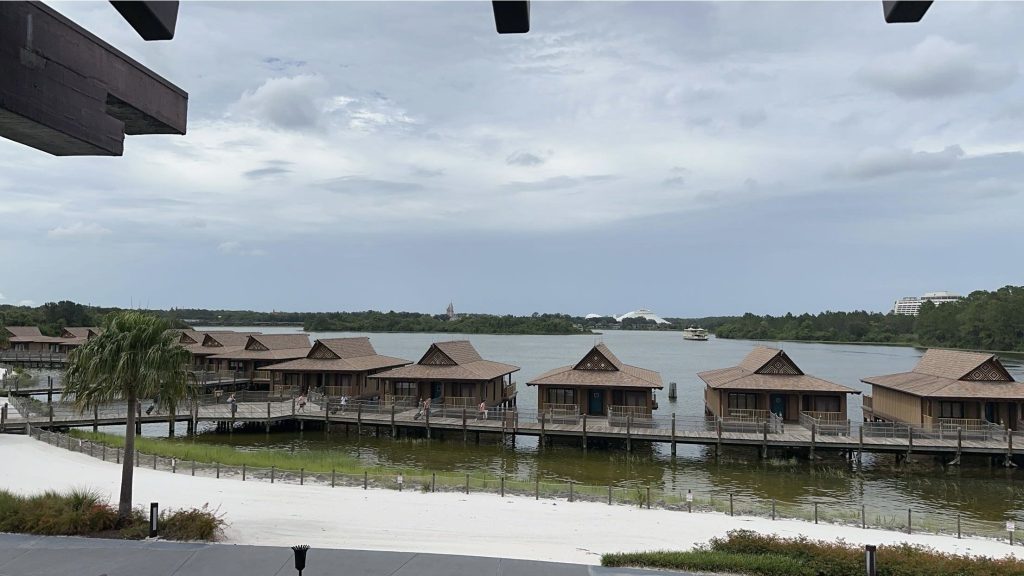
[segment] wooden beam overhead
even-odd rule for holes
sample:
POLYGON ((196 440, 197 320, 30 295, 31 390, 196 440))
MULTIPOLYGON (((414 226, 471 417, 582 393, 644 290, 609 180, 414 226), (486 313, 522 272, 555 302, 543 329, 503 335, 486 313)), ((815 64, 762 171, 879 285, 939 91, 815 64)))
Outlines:
POLYGON ((886 23, 915 23, 921 20, 931 5, 933 0, 883 0, 883 10, 886 23))
POLYGON ((171 40, 174 36, 179 3, 177 0, 140 1, 136 0, 110 0, 112 5, 137 32, 145 40, 171 40))
POLYGON ((493 0, 492 3, 496 27, 499 34, 508 34, 527 33, 530 29, 530 4, 529 0, 493 0))

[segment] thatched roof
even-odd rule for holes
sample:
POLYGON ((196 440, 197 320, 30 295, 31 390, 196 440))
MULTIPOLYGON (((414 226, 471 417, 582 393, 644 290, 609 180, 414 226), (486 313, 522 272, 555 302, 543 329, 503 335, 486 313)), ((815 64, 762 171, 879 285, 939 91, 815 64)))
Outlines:
POLYGON ((52 343, 57 344, 62 343, 64 339, 60 337, 56 337, 44 336, 37 326, 7 326, 5 329, 9 335, 8 340, 11 343, 52 343))
POLYGON ((221 332, 190 332, 188 337, 193 338, 192 334, 198 335, 201 343, 186 345, 184 347, 195 356, 209 356, 217 354, 222 354, 244 348, 248 340, 249 336, 261 334, 258 332, 242 332, 225 331, 221 332))
POLYGON ((539 385, 553 385, 622 388, 663 389, 661 377, 658 372, 622 363, 607 347, 603 342, 593 347, 578 363, 551 370, 526 383, 528 386, 539 385))
POLYGON ((421 381, 425 380, 438 381, 460 380, 467 381, 489 381, 520 370, 517 366, 482 359, 482 358, 469 341, 462 340, 436 343, 432 344, 422 358, 416 364, 404 366, 369 376, 373 378, 407 381, 421 381))
POLYGON ((315 341, 313 346, 305 356, 307 357, 268 366, 263 369, 274 371, 311 372, 342 372, 351 373, 397 367, 410 364, 411 361, 377 354, 368 337, 353 337, 349 338, 319 339, 315 341))
MULTIPOLYGON (((245 345, 241 348, 232 348, 231 350, 215 354, 211 359, 252 360, 287 360, 305 357, 310 350, 309 337, 304 334, 259 334, 248 336, 245 345)), ((219 340, 220 335, 215 335, 219 340)))
POLYGON ((712 389, 806 392, 843 393, 860 394, 855 389, 805 374, 783 350, 760 346, 749 353, 737 366, 702 372, 697 375, 712 389))
POLYGON ((922 357, 912 371, 908 372, 864 378, 863 382, 921 397, 950 398, 1024 399, 1024 383, 1016 382, 995 355, 987 353, 929 349, 922 357))

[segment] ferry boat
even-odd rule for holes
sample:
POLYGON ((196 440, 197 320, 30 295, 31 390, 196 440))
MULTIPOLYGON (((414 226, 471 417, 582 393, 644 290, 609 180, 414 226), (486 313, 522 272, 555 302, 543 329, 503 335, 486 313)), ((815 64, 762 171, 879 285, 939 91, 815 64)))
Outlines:
POLYGON ((704 341, 708 340, 707 330, 702 328, 692 326, 683 330, 683 337, 685 340, 704 341))

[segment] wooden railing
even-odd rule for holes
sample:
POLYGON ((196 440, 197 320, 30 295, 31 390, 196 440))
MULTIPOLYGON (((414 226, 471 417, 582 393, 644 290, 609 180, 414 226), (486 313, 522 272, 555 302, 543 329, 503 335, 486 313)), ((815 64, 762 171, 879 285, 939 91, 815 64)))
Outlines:
POLYGON ((577 424, 580 416, 578 404, 545 404, 539 416, 547 422, 566 424, 577 424))
POLYGON ((629 425, 641 427, 653 427, 654 425, 652 410, 644 406, 610 406, 608 413, 608 422, 609 426, 625 426, 629 425))
POLYGON ((799 424, 805 428, 815 430, 817 434, 828 435, 850 435, 850 422, 845 413, 836 412, 802 411, 799 417, 799 424))
POLYGON ((730 409, 727 416, 720 418, 723 429, 738 432, 761 432, 766 425, 769 433, 780 433, 784 431, 782 418, 769 410, 751 409, 730 409))
POLYGON ((517 394, 517 385, 515 381, 504 385, 502 391, 502 398, 510 398, 517 394))
POLYGON ((253 370, 251 379, 254 381, 258 380, 263 381, 271 381, 272 377, 270 371, 266 370, 253 370))

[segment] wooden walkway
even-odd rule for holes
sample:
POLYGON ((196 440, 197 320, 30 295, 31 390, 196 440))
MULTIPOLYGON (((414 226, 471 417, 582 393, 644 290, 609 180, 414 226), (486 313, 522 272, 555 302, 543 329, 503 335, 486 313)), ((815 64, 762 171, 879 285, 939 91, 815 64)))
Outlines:
MULTIPOLYGON (((191 422, 190 429, 198 422, 237 423, 257 423, 268 427, 277 422, 294 422, 304 428, 307 422, 318 426, 347 425, 361 431, 363 427, 397 436, 400 431, 417 430, 429 437, 440 433, 447 436, 486 433, 502 435, 514 442, 517 436, 535 436, 544 441, 551 438, 577 438, 585 446, 588 439, 623 440, 629 450, 633 442, 654 442, 671 444, 673 451, 678 444, 713 446, 718 450, 723 446, 744 446, 758 448, 765 454, 772 449, 805 449, 812 458, 816 451, 841 451, 850 455, 868 453, 961 455, 968 454, 1011 456, 1024 453, 1024 434, 1010 431, 984 438, 958 434, 947 437, 879 437, 870 423, 853 423, 849 435, 820 435, 797 424, 787 424, 781 432, 731 431, 702 419, 660 418, 642 427, 609 425, 605 418, 584 418, 578 423, 553 423, 537 417, 535 410, 489 413, 489 419, 478 419, 475 411, 453 414, 439 408, 431 411, 431 416, 417 416, 417 410, 399 407, 349 406, 343 411, 328 411, 313 402, 301 409, 291 400, 266 402, 240 402, 233 416, 228 403, 203 404, 190 411, 174 415, 140 412, 140 423, 191 422)), ((61 402, 52 404, 13 398, 22 413, 31 412, 29 418, 0 413, 0 431, 24 432, 28 420, 33 427, 58 428, 125 425, 127 408, 124 403, 109 406, 84 414, 61 402)))

